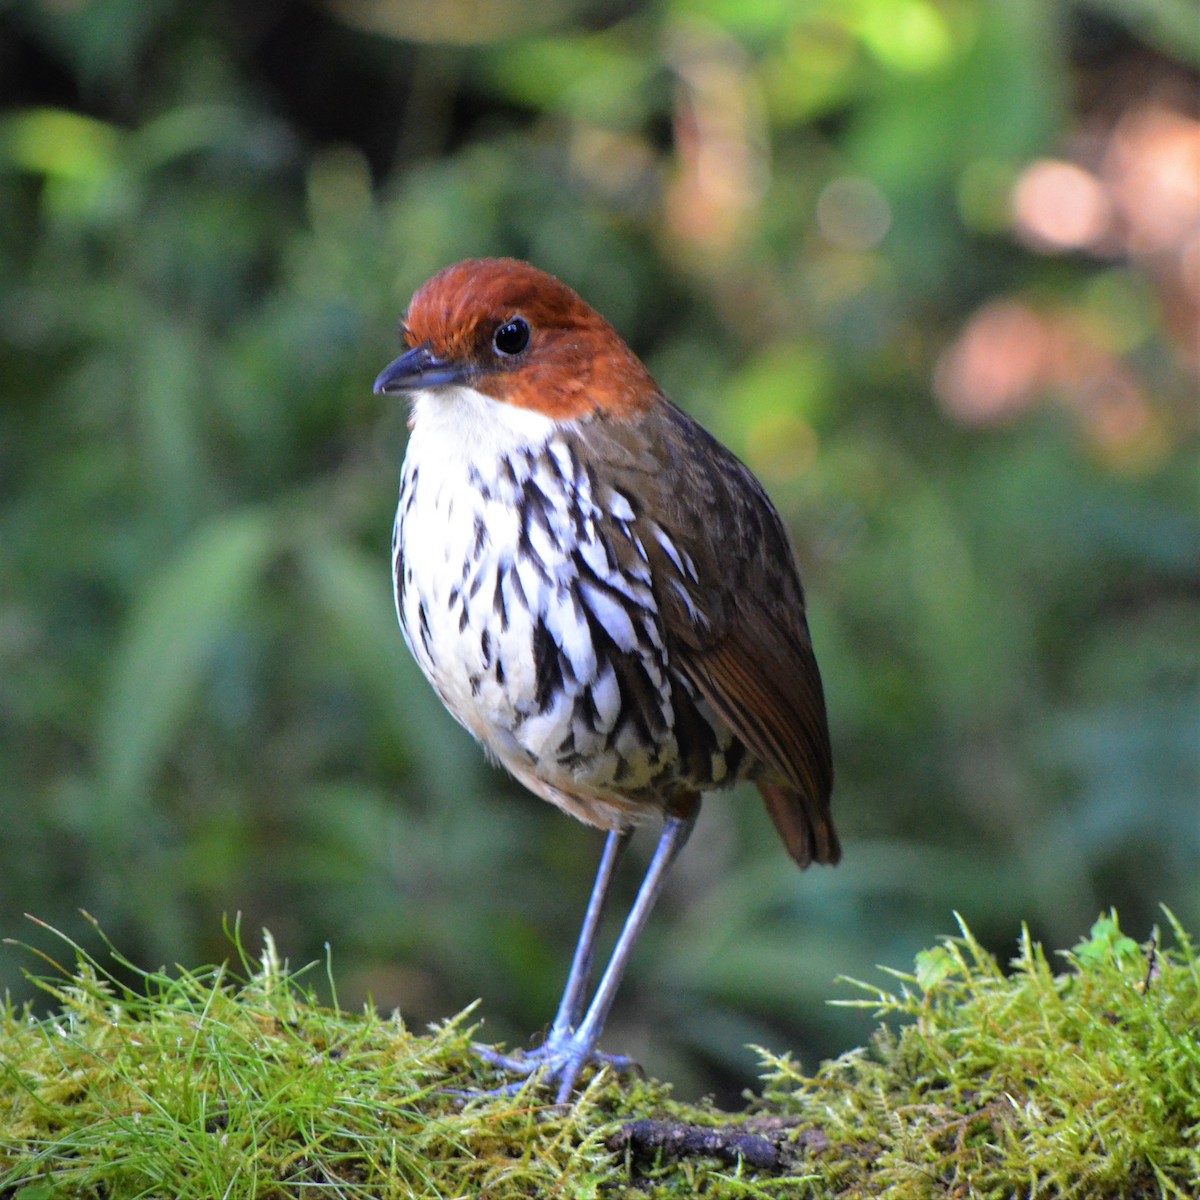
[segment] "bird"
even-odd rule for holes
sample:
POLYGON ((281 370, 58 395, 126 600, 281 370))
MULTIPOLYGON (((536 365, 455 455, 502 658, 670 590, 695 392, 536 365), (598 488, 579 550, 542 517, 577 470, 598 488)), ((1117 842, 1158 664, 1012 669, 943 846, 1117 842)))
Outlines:
POLYGON ((374 393, 409 400, 409 428, 392 542, 395 607, 408 648, 444 705, 496 761, 530 792, 607 835, 562 999, 541 1045, 512 1055, 480 1047, 489 1064, 522 1077, 536 1074, 566 1104, 589 1064, 628 1068, 631 1060, 599 1052, 599 1039, 625 969, 670 867, 694 828, 703 794, 752 780, 787 851, 799 866, 836 863, 842 854, 830 810, 833 770, 824 692, 806 618, 804 593, 785 527, 761 484, 740 460, 667 396, 613 326, 568 285, 529 263, 511 258, 475 258, 445 267, 416 290, 400 325, 407 350, 377 376, 374 393), (662 822, 656 848, 596 988, 589 998, 598 933, 610 884, 635 826, 662 822))

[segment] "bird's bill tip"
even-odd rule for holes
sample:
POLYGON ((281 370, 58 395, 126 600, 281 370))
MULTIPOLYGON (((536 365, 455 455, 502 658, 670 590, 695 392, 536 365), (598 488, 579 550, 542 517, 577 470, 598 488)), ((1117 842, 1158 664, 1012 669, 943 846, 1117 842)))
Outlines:
POLYGON ((374 382, 373 391, 375 395, 395 395, 462 382, 466 375, 460 365, 441 360, 424 344, 410 350, 383 369, 374 382))

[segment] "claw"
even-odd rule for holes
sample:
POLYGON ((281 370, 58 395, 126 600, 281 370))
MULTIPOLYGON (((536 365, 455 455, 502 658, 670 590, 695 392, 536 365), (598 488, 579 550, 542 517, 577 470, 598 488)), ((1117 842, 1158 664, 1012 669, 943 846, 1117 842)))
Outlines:
POLYGON ((602 1053, 572 1038, 550 1040, 534 1049, 511 1056, 477 1043, 472 1047, 482 1060, 491 1066, 523 1077, 491 1090, 469 1094, 479 1096, 501 1096, 512 1095, 526 1085, 535 1074, 539 1085, 556 1088, 556 1104, 567 1103, 581 1073, 586 1066, 607 1068, 619 1074, 642 1073, 641 1066, 628 1056, 602 1053))

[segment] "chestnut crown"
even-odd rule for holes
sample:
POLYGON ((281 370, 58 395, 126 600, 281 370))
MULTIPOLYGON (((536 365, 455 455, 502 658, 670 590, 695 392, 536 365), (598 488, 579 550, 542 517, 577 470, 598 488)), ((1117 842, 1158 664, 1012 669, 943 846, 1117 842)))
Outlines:
POLYGON ((401 393, 464 385, 504 403, 537 411, 557 420, 577 419, 601 413, 618 418, 630 418, 652 406, 661 397, 656 383, 613 327, 572 289, 547 273, 515 258, 483 258, 463 261, 441 270, 415 292, 403 322, 403 334, 411 350, 382 372, 374 388, 381 393, 401 393))

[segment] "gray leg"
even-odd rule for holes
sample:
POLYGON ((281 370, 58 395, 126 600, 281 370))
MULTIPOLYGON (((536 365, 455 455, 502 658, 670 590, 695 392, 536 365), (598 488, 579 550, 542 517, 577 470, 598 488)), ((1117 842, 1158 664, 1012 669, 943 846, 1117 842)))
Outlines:
POLYGON ((553 1043, 567 1039, 575 1030, 584 1012, 586 993, 591 974, 597 935, 609 886, 618 863, 631 837, 631 830, 613 831, 608 834, 562 998, 547 1041, 553 1043))
POLYGON ((558 1083, 557 1103, 566 1103, 584 1065, 595 1055, 597 1043, 637 939, 661 890, 668 870, 687 840, 695 823, 698 810, 697 804, 684 816, 670 816, 666 819, 659 843, 600 983, 582 1022, 561 1049, 561 1056, 555 1053, 547 1064, 551 1066, 549 1080, 558 1083))
MULTIPOLYGON (((598 1053, 597 1043, 635 945, 662 888, 668 870, 689 837, 699 811, 698 797, 690 796, 679 805, 676 814, 667 816, 656 850, 617 941, 608 964, 585 1015, 583 1009, 604 900, 620 856, 629 838, 629 833, 611 833, 608 837, 562 1000, 545 1044, 519 1057, 504 1056, 484 1047, 475 1047, 484 1060, 503 1069, 527 1075, 540 1069, 544 1083, 556 1085, 556 1101, 566 1103, 584 1066, 591 1062, 607 1063, 617 1069, 629 1069, 630 1059, 598 1053)), ((497 1089, 495 1094, 509 1094, 523 1085, 514 1082, 497 1089)))
POLYGON ((486 1061, 507 1070, 528 1073, 545 1060, 553 1058, 570 1040, 583 1015, 594 958, 596 940, 609 888, 617 866, 632 835, 632 830, 610 831, 606 840, 563 994, 551 1028, 544 1043, 535 1049, 517 1056, 500 1054, 488 1047, 477 1046, 476 1050, 486 1061))

